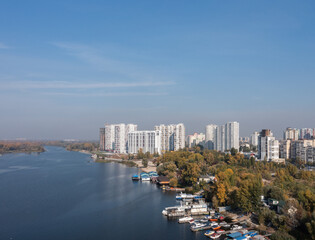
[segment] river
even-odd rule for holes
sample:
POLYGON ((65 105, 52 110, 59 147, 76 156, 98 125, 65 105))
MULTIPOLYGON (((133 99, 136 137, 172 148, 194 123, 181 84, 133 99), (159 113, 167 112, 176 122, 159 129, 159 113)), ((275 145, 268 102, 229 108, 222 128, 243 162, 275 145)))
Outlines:
POLYGON ((177 239, 207 239, 202 232, 196 233, 191 232, 187 224, 179 224, 175 221, 169 221, 160 213, 165 207, 176 205, 175 193, 164 192, 154 184, 147 182, 131 182, 131 176, 137 172, 137 168, 131 168, 118 163, 94 163, 88 155, 77 152, 68 152, 64 148, 47 146, 46 152, 39 154, 7 154, 0 157, 0 239, 29 240, 114 240, 126 239, 131 240, 135 239, 139 240, 146 239, 154 240, 177 239))

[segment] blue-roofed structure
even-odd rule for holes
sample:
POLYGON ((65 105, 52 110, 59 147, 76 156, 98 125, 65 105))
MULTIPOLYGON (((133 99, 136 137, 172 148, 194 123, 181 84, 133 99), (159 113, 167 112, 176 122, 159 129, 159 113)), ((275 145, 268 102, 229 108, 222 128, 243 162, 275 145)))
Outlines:
POLYGON ((241 232, 237 232, 229 234, 226 236, 232 239, 239 238, 237 237, 242 237, 243 236, 241 232))

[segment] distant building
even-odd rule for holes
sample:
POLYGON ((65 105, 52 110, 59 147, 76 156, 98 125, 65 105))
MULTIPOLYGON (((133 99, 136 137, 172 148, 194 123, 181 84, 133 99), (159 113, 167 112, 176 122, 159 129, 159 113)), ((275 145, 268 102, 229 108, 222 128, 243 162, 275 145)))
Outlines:
POLYGON ((217 134, 217 130, 218 126, 213 124, 211 124, 206 126, 205 143, 205 147, 211 150, 214 150, 216 147, 217 134))
POLYGON ((195 147, 193 146, 199 145, 204 146, 205 144, 205 134, 201 133, 197 134, 199 133, 195 133, 192 135, 188 135, 187 138, 187 143, 188 147, 195 147))
POLYGON ((224 151, 229 150, 233 148, 239 150, 239 123, 237 122, 230 122, 220 126, 212 124, 206 126, 206 134, 205 145, 208 149, 212 150, 216 150, 224 152, 224 151))
POLYGON ((280 140, 279 150, 280 158, 289 159, 291 159, 291 146, 292 140, 282 140, 281 142, 280 140))
POLYGON ((299 129, 293 128, 287 128, 284 133, 284 140, 294 140, 292 141, 298 140, 300 136, 300 132, 299 129))
POLYGON ((142 149, 143 153, 149 152, 152 154, 157 153, 161 154, 161 136, 160 131, 134 131, 128 133, 128 153, 134 154, 138 153, 139 150, 142 149))
POLYGON ((100 151, 105 151, 105 128, 100 128, 100 151))
POLYGON ((279 159, 279 141, 274 138, 272 133, 271 130, 267 129, 263 129, 260 133, 259 137, 258 138, 258 159, 262 160, 273 161, 278 161, 279 159))
POLYGON ((253 132, 255 133, 251 134, 250 139, 250 144, 254 146, 258 146, 258 142, 259 132, 253 132))
POLYGON ((314 163, 315 159, 315 139, 311 140, 304 140, 306 139, 302 140, 292 141, 291 146, 291 152, 290 150, 291 155, 291 159, 295 159, 296 160, 298 159, 304 162, 305 163, 314 163))
POLYGON ((183 123, 178 123, 180 124, 175 124, 165 125, 163 124, 155 126, 154 129, 156 131, 160 131, 161 135, 161 149, 162 153, 166 151, 177 151, 177 150, 185 148, 185 127, 183 123))
POLYGON ((315 138, 315 129, 313 128, 303 128, 299 129, 295 128, 289 128, 288 126, 284 132, 284 140, 291 140, 295 141, 297 140, 301 140, 305 139, 306 140, 310 140, 315 138))
POLYGON ((109 151, 119 153, 127 153, 128 149, 127 137, 129 132, 138 130, 137 129, 137 125, 133 124, 105 124, 105 128, 104 129, 100 129, 100 139, 102 147, 104 151, 109 151))

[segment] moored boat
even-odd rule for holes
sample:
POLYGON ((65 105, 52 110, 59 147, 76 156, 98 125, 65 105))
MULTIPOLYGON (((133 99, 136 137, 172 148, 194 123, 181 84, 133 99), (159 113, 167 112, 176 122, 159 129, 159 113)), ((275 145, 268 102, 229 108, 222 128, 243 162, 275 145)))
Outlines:
POLYGON ((220 238, 221 234, 219 233, 215 233, 211 235, 210 238, 212 239, 216 239, 220 238))
POLYGON ((188 222, 195 220, 191 217, 182 217, 184 218, 180 218, 178 221, 178 223, 190 223, 188 222))
POLYGON ((204 235, 206 236, 210 236, 216 232, 212 230, 207 230, 204 235))
POLYGON ((197 231, 202 230, 208 225, 205 223, 196 223, 192 224, 190 228, 192 231, 197 231))
POLYGON ((132 176, 132 180, 136 181, 140 180, 140 179, 139 175, 136 174, 132 176))

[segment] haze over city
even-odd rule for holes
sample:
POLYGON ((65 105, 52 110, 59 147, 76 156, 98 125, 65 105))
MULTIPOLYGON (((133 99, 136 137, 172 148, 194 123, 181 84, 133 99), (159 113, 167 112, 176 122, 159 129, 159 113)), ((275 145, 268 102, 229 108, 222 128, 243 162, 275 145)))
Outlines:
POLYGON ((240 125, 240 136, 247 136, 264 128, 272 129, 276 136, 280 136, 286 127, 314 127, 315 111, 314 81, 315 39, 314 19, 315 1, 247 1, 150 1, 124 1, 105 3, 101 1, 76 1, 48 2, 38 1, 2 2, 0 10, 0 105, 1 117, 0 132, 3 139, 25 138, 30 139, 98 139, 98 132, 105 122, 112 123, 128 122, 138 124, 139 129, 151 129, 155 124, 184 122, 187 134, 204 131, 207 124, 222 124, 229 121, 238 121, 240 125))

